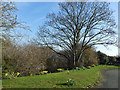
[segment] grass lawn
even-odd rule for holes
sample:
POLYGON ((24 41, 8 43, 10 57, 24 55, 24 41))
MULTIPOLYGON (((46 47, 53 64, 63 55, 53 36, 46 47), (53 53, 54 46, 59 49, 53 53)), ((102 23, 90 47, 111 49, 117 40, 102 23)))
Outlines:
POLYGON ((101 73, 100 75, 100 70, 106 68, 118 68, 117 66, 101 65, 93 67, 92 67, 89 69, 81 70, 83 69, 77 70, 70 70, 70 72, 71 73, 67 74, 67 71, 60 72, 56 73, 47 74, 43 75, 36 75, 23 77, 19 77, 16 79, 6 79, 2 80, 2 84, 4 88, 85 88, 89 86, 91 87, 92 86, 97 82, 100 82, 98 81, 102 80, 101 73), (75 83, 75 84, 71 86, 63 85, 61 84, 67 83, 65 82, 69 79, 73 79, 75 83))
MULTIPOLYGON (((2 81, 0 78, 0 89, 1 90, 2 86, 2 81)), ((1 78, 2 72, 2 68, 0 68, 0 77, 1 78)))

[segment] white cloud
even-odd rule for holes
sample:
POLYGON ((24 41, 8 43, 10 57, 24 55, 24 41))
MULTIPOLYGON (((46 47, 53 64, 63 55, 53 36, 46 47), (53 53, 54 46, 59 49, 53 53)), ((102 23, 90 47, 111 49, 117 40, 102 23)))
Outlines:
POLYGON ((106 55, 113 56, 117 56, 118 54, 118 47, 112 46, 108 46, 108 48, 106 48, 103 46, 97 46, 97 51, 100 51, 106 54, 106 55))

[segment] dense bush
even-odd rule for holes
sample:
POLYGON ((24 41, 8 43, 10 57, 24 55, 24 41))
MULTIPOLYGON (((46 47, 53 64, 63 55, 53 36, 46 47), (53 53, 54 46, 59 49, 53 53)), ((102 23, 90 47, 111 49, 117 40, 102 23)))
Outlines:
POLYGON ((114 65, 116 62, 117 61, 115 57, 111 56, 108 56, 109 61, 108 62, 107 64, 110 65, 114 65))
POLYGON ((32 45, 28 45, 24 47, 14 47, 16 46, 12 47, 14 46, 5 47, 7 48, 3 50, 3 54, 2 58, 3 62, 3 71, 6 72, 20 72, 22 76, 23 75, 37 74, 41 71, 46 69, 46 62, 47 58, 49 58, 51 56, 52 52, 49 48, 45 47, 39 47, 32 45))
POLYGON ((108 56, 105 54, 99 51, 97 53, 99 57, 99 64, 102 64, 113 65, 117 64, 117 58, 114 56, 108 56))
POLYGON ((86 50, 85 51, 83 54, 82 58, 84 62, 84 66, 91 66, 92 64, 97 65, 99 63, 99 59, 97 54, 95 50, 93 49, 95 48, 89 48, 86 50))
POLYGON ((2 71, 3 73, 8 72, 13 72, 15 67, 16 61, 14 57, 15 55, 16 48, 9 39, 5 40, 2 40, 2 71))
POLYGON ((109 60, 108 56, 105 54, 99 51, 97 52, 99 59, 99 64, 108 64, 109 60))
POLYGON ((119 65, 120 67, 120 56, 118 56, 117 58, 116 56, 116 61, 115 65, 119 65))
POLYGON ((63 57, 55 53, 49 58, 48 58, 46 62, 47 70, 51 72, 55 72, 58 68, 62 68, 67 69, 67 60, 63 57))

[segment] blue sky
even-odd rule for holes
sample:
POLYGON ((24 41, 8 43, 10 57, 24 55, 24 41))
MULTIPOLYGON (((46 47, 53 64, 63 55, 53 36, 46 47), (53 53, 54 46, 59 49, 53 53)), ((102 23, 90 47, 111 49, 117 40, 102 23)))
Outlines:
POLYGON ((58 8, 57 2, 16 2, 16 5, 19 10, 17 12, 18 17, 18 21, 22 22, 22 21, 26 22, 26 25, 31 27, 30 28, 30 30, 33 32, 24 31, 23 34, 25 34, 26 37, 23 38, 28 39, 28 35, 30 39, 31 38, 35 37, 36 32, 37 32, 40 25, 44 24, 45 18, 46 20, 46 15, 51 12, 55 12, 59 9, 58 8))
MULTIPOLYGON (((24 34, 24 40, 21 41, 21 43, 25 43, 26 41, 27 40, 32 38, 35 37, 36 33, 37 32, 40 25, 44 24, 45 19, 47 14, 51 12, 57 12, 59 8, 58 7, 57 2, 16 2, 16 7, 17 5, 18 11, 16 13, 18 16, 18 21, 22 22, 22 21, 26 22, 27 25, 31 27, 30 28, 32 32, 27 31, 23 30, 25 31, 20 31, 20 33, 24 34)), ((99 50, 108 55, 112 56, 116 56, 118 53, 118 48, 113 46, 109 46, 107 50, 106 48, 102 46, 98 46, 96 49, 97 51, 99 50)), ((111 10, 112 8, 115 12, 114 13, 114 17, 117 23, 118 23, 118 4, 117 2, 113 2, 110 4, 111 10)), ((117 32, 117 29, 116 30, 117 32)))

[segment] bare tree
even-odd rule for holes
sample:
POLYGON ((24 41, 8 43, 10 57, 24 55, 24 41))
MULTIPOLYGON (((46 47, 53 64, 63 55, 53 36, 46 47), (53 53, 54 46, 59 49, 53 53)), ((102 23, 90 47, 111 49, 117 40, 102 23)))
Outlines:
POLYGON ((2 38, 5 39, 9 36, 11 36, 12 30, 14 32, 13 28, 17 27, 15 26, 19 24, 21 24, 15 20, 17 20, 17 15, 13 14, 16 12, 17 8, 16 8, 14 3, 10 2, 5 2, 1 1, 0 3, 1 7, 0 5, 1 13, 1 18, 0 16, 1 22, 0 26, 2 29, 2 38))
POLYGON ((0 32, 1 30, 0 35, 0 56, 1 54, 0 58, 1 57, 0 61, 1 61, 0 63, 4 62, 3 63, 3 68, 1 69, 5 70, 7 66, 7 68, 9 71, 11 67, 14 71, 13 67, 14 68, 17 61, 16 57, 20 55, 18 55, 16 54, 20 51, 15 47, 17 47, 16 43, 18 42, 14 41, 20 38, 18 37, 21 37, 20 32, 19 35, 17 33, 18 29, 24 30, 26 29, 28 30, 27 26, 24 24, 23 26, 23 22, 19 22, 17 19, 17 16, 16 11, 18 10, 14 2, 5 2, 2 0, 0 2, 0 32))
POLYGON ((0 21, 0 27, 2 32, 1 33, 3 34, 0 34, 0 40, 3 40, 3 44, 6 39, 7 42, 7 38, 9 40, 10 39, 14 37, 16 37, 13 39, 19 38, 17 37, 21 37, 20 32, 19 31, 19 36, 17 33, 18 29, 22 29, 20 30, 24 29, 29 30, 27 26, 26 26, 24 22, 20 22, 17 20, 17 16, 16 11, 18 10, 14 2, 8 2, 0 1, 0 19, 1 23, 0 21))
POLYGON ((114 21, 113 15, 112 17, 113 11, 109 8, 109 4, 111 3, 103 2, 64 2, 58 4, 60 9, 57 14, 55 13, 51 13, 47 15, 47 20, 43 26, 41 26, 37 34, 38 34, 38 38, 36 40, 39 45, 46 45, 54 51, 59 54, 63 56, 68 59, 68 62, 71 58, 72 55, 72 61, 75 67, 78 62, 81 67, 83 64, 84 60, 81 59, 83 52, 88 48, 94 45, 112 45, 116 43, 116 36, 115 38, 116 33, 114 30, 114 29, 116 26, 115 19, 114 21), (52 47, 67 51, 65 55, 61 53, 57 50, 50 47, 52 47), (66 54, 70 54, 68 55, 67 56, 66 54))

